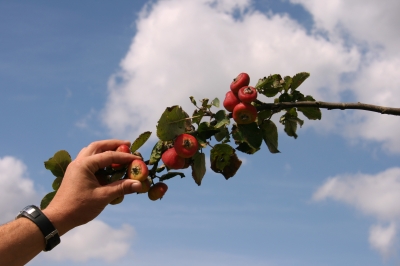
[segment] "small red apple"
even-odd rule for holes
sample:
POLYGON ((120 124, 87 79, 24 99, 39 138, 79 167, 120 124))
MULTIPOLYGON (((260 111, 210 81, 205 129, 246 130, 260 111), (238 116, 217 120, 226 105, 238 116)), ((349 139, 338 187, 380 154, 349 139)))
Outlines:
MULTIPOLYGON (((119 146, 116 150, 116 152, 120 152, 131 153, 130 149, 127 145, 123 144, 119 146)), ((110 165, 112 166, 111 167, 115 170, 120 170, 127 166, 125 165, 123 165, 114 163, 110 165)))
POLYGON ((150 200, 154 201, 162 198, 168 189, 168 187, 165 183, 161 182, 159 182, 152 186, 148 192, 148 196, 150 200))
POLYGON ((185 158, 182 157, 178 155, 175 149, 176 148, 169 148, 169 149, 165 151, 162 155, 162 160, 166 166, 170 169, 183 169, 183 168, 185 165, 185 158))
POLYGON ((238 93, 238 97, 242 103, 250 103, 256 100, 258 95, 257 90, 253 87, 249 86, 245 86, 241 88, 240 89, 238 93))
POLYGON ((240 103, 240 101, 237 97, 232 91, 228 91, 226 94, 223 104, 223 105, 227 111, 232 112, 235 106, 240 103))
POLYGON ((193 136, 189 134, 184 133, 180 135, 179 135, 174 142, 174 148, 177 154, 181 157, 185 158, 189 158, 193 156, 197 151, 199 146, 197 139, 193 136))
POLYGON ((128 168, 128 176, 130 179, 142 181, 146 180, 149 174, 149 171, 146 164, 141 160, 135 160, 133 161, 132 161, 128 168))
POLYGON ((142 187, 140 191, 136 192, 139 193, 147 193, 149 190, 151 186, 151 183, 149 179, 147 178, 143 181, 141 181, 141 183, 142 187))
POLYGON ((250 82, 250 78, 248 74, 246 73, 240 73, 232 82, 230 86, 231 91, 236 95, 237 95, 240 88, 244 86, 248 86, 250 82))
POLYGON ((257 115, 257 109, 253 105, 245 103, 240 103, 235 107, 233 111, 232 116, 234 120, 237 124, 249 124, 256 121, 257 115))

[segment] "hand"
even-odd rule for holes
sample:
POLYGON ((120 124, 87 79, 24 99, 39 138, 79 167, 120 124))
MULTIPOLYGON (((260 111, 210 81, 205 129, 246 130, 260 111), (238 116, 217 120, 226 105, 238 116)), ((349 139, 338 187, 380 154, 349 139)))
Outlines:
POLYGON ((69 164, 60 187, 52 201, 43 212, 50 219, 61 235, 75 227, 86 223, 97 217, 110 202, 118 197, 135 192, 140 191, 142 184, 138 181, 128 179, 122 180, 103 186, 101 186, 95 174, 98 170, 110 165, 113 163, 126 164, 136 159, 141 159, 140 157, 127 153, 119 152, 115 152, 116 148, 123 144, 130 145, 129 142, 118 140, 104 140, 91 143, 90 145, 82 149, 74 161, 69 164))

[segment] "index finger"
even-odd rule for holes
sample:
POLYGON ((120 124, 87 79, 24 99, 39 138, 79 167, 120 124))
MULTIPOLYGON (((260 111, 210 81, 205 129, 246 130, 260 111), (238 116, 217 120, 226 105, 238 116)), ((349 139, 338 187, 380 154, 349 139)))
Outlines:
POLYGON ((104 152, 107 151, 113 151, 117 149, 117 147, 124 144, 130 146, 130 142, 128 141, 121 140, 115 139, 108 139, 110 140, 106 140, 96 141, 91 143, 86 147, 81 150, 77 156, 77 158, 90 156, 91 155, 104 152))
POLYGON ((108 166, 112 164, 112 163, 125 164, 131 163, 134 160, 141 160, 142 158, 138 156, 128 153, 119 152, 111 151, 107 151, 86 157, 85 160, 90 170, 94 173, 98 170, 108 166))

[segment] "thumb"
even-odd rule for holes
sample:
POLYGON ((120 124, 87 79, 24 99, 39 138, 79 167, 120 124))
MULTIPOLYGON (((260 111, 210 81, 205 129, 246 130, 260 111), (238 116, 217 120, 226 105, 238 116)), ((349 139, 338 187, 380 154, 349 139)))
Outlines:
POLYGON ((100 188, 104 194, 105 195, 107 195, 110 200, 111 201, 118 197, 120 197, 126 194, 130 194, 136 192, 140 192, 142 188, 141 182, 136 180, 126 179, 122 180, 120 180, 107 185, 100 188))

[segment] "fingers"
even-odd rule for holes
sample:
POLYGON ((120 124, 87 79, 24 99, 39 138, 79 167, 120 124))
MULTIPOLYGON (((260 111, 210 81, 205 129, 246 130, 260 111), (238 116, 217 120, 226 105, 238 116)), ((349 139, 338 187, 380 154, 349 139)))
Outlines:
POLYGON ((101 192, 102 193, 108 197, 110 202, 118 197, 136 192, 140 192, 142 188, 141 182, 136 180, 124 179, 125 180, 120 180, 112 183, 108 185, 98 188, 101 192))
POLYGON ((111 151, 106 151, 104 152, 95 154, 91 156, 84 158, 85 161, 87 166, 92 171, 90 172, 94 173, 98 170, 103 168, 109 166, 114 163, 121 164, 128 164, 134 160, 141 159, 141 157, 128 153, 119 152, 111 151))
POLYGON ((100 153, 107 151, 113 151, 117 149, 117 147, 123 144, 130 146, 130 142, 116 139, 113 139, 109 140, 104 140, 93 142, 86 147, 81 150, 78 155, 77 158, 87 157, 88 156, 100 153))

